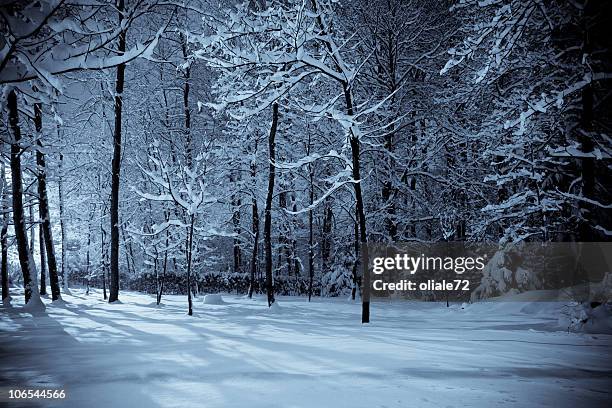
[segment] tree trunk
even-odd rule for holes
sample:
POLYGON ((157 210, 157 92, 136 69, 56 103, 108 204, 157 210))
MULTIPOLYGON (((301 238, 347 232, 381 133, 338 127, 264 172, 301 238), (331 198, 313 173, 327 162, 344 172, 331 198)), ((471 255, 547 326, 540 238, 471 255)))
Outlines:
POLYGON ((324 204, 323 215, 321 245, 322 274, 329 272, 331 265, 332 234, 333 224, 333 212, 331 200, 332 199, 326 198, 324 204))
POLYGON ((257 259, 259 239, 259 218, 256 190, 256 181, 257 163, 256 159, 257 153, 257 136, 255 139, 255 147, 252 160, 250 165, 252 184, 253 184, 252 197, 252 232, 254 241, 253 244, 253 249, 251 257, 250 270, 250 278, 248 296, 251 300, 254 291, 256 270, 257 270, 257 259))
MULTIPOLYGON (((300 263, 299 258, 297 252, 297 240, 295 237, 295 231, 297 227, 296 221, 294 216, 292 216, 291 221, 291 237, 292 235, 291 244, 290 260, 293 264, 292 270, 296 277, 299 277, 301 273, 300 268, 300 263)), ((292 209, 293 213, 298 211, 297 202, 294 191, 291 195, 292 202, 293 204, 292 209)))
POLYGON ((107 300, 108 296, 107 297, 106 279, 107 281, 106 274, 106 266, 105 264, 102 275, 103 291, 103 299, 106 300, 107 300))
POLYGON ((13 212, 13 220, 19 260, 23 276, 25 292, 25 300, 26 304, 32 300, 40 302, 37 278, 28 243, 23 204, 23 196, 22 173, 20 160, 21 150, 20 144, 21 136, 19 124, 17 101, 17 95, 13 89, 8 93, 7 103, 10 128, 12 132, 10 164, 11 168, 13 212))
MULTIPOLYGON (((40 136, 40 132, 42 132, 42 112, 40 104, 34 104, 35 116, 35 125, 39 136, 37 144, 38 145, 36 157, 38 171, 37 176, 38 180, 39 212, 44 239, 40 241, 44 241, 52 299, 54 301, 60 299, 61 297, 57 265, 54 248, 49 210, 46 179, 46 165, 42 142, 40 136)), ((42 248, 41 250, 41 263, 42 261, 42 248)))
MULTIPOLYGON (((170 231, 166 230, 165 247, 164 254, 163 267, 162 271, 161 282, 158 284, 156 302, 158 306, 161 302, 166 274, 168 265, 168 256, 169 236, 169 232, 170 231)), ((165 217, 166 223, 169 219, 169 213, 165 211, 165 217)))
POLYGON ((28 221, 30 225, 30 233, 29 240, 30 255, 33 259, 34 257, 35 246, 36 234, 36 225, 34 217, 34 205, 32 204, 28 207, 29 215, 28 221))
POLYGON ((188 233, 187 252, 187 273, 188 305, 188 315, 191 316, 193 315, 191 283, 192 256, 193 254, 193 236, 195 220, 195 215, 191 213, 190 218, 190 225, 188 233))
MULTIPOLYGON (((106 246, 106 231, 103 226, 103 222, 101 222, 101 253, 100 257, 102 274, 103 292, 103 299, 105 300, 107 299, 106 280, 106 270, 107 266, 106 261, 106 255, 107 251, 106 246)), ((104 211, 101 211, 102 215, 101 220, 103 219, 104 215, 104 211)))
POLYGON ((386 208, 386 212, 384 222, 391 241, 394 242, 397 240, 397 223, 395 218, 396 212, 394 188, 392 180, 392 176, 395 170, 394 167, 394 159, 392 158, 394 147, 394 134, 395 128, 394 123, 390 125, 389 133, 385 136, 384 147, 389 153, 389 157, 387 160, 387 179, 383 182, 382 193, 383 204, 386 208))
POLYGON ((278 122, 278 103, 273 103, 272 122, 269 137, 269 178, 265 209, 264 230, 265 262, 266 260, 266 285, 268 302, 269 308, 275 302, 272 271, 272 257, 271 234, 271 210, 275 178, 275 169, 274 165, 275 157, 275 140, 278 122))
MULTIPOLYGON (((351 148, 352 160, 352 173, 354 181, 353 185, 355 191, 357 215, 359 224, 360 240, 362 248, 362 260, 367 260, 367 242, 366 223, 364 206, 362 194, 360 172, 360 142, 357 135, 351 130, 349 135, 351 148)), ((362 270, 363 287, 362 294, 362 323, 369 323, 370 319, 370 298, 369 294, 370 290, 370 282, 367 262, 361 262, 362 270)), ((349 116, 353 115, 352 97, 349 89, 346 83, 343 83, 347 112, 349 116)))
POLYGON ((353 134, 350 142, 352 151, 353 177, 355 181, 354 186, 356 198, 357 216, 359 220, 359 226, 361 249, 361 259, 363 287, 362 294, 362 323, 369 323, 370 319, 370 298, 369 294, 370 290, 370 282, 367 262, 363 262, 364 259, 367 260, 367 243, 366 224, 364 207, 361 186, 359 155, 360 148, 358 138, 353 134))
POLYGON ((0 190, 2 194, 0 197, 2 209, 2 226, 0 232, 1 258, 0 271, 0 277, 2 280, 2 303, 10 303, 10 298, 8 276, 8 244, 7 240, 9 220, 8 191, 8 186, 6 182, 4 161, 0 165, 0 173, 2 189, 0 190))
MULTIPOLYGON (((313 289, 314 267, 314 259, 313 236, 313 208, 312 208, 314 201, 314 169, 312 163, 308 163, 309 179, 309 206, 310 208, 308 214, 309 236, 308 256, 309 276, 308 296, 309 302, 311 301, 313 289)), ((309 131, 307 150, 307 156, 310 156, 311 150, 311 135, 309 131)))
POLYGON ((351 275, 352 282, 351 299, 354 300, 356 299, 357 287, 359 283, 358 279, 359 253, 359 249, 360 245, 359 240, 359 225, 358 220, 355 220, 354 227, 354 252, 355 260, 353 264, 352 273, 352 277, 351 275))
MULTIPOLYGON (((241 252, 240 243, 239 239, 235 237, 233 241, 233 270, 236 274, 241 272, 241 252)), ((239 212, 235 211, 233 215, 234 233, 239 234, 239 212)))
POLYGON ((128 274, 132 274, 132 275, 136 273, 135 268, 135 263, 133 251, 131 244, 126 237, 125 229, 123 224, 120 229, 122 240, 123 240, 125 256, 127 270, 128 274))
POLYGON ((96 204, 93 204, 91 208, 89 219, 88 230, 88 239, 87 246, 86 263, 87 261, 86 269, 86 273, 87 285, 86 294, 88 295, 90 290, 91 272, 90 267, 91 269, 91 247, 92 225, 92 221, 94 218, 96 210, 96 204))
MULTIPOLYGON (((370 319, 370 298, 369 294, 370 290, 370 282, 367 262, 362 261, 368 259, 367 248, 367 240, 366 223, 364 206, 361 186, 360 169, 360 142, 358 136, 350 128, 349 133, 352 161, 352 174, 354 181, 353 185, 354 187, 356 202, 356 215, 359 225, 359 239, 361 246, 361 253, 362 263, 361 261, 363 286, 362 295, 362 323, 369 323, 370 319)), ((345 98, 346 108, 348 116, 353 116, 353 105, 351 91, 346 82, 342 82, 345 98)))
POLYGON ((250 281, 249 286, 248 297, 251 298, 253 294, 255 285, 255 278, 257 267, 257 258, 259 242, 259 216, 258 211, 257 200, 255 196, 253 196, 252 201, 252 231, 254 239, 253 248, 250 265, 250 281))
POLYGON ((60 220, 61 242, 61 261, 62 289, 65 294, 69 294, 68 272, 67 263, 66 233, 65 216, 64 188, 63 187, 63 154, 60 153, 59 158, 59 172, 58 187, 60 220))
MULTIPOLYGON (((291 263, 289 255, 288 239, 289 229, 282 217, 279 220, 280 225, 278 228, 279 232, 278 241, 278 268, 277 270, 281 276, 284 275, 283 270, 283 254, 285 255, 287 268, 287 276, 291 275, 291 263)), ((285 186, 282 179, 279 179, 279 185, 278 204, 281 215, 287 207, 287 202, 286 198, 287 194, 285 186)))
POLYGON ((40 295, 47 295, 46 288, 46 262, 44 236, 43 228, 41 223, 38 228, 39 236, 39 241, 40 263, 41 276, 40 285, 40 295))
POLYGON ((190 67, 188 57, 188 45, 186 36, 182 33, 179 34, 181 43, 181 47, 184 64, 183 73, 184 82, 183 93, 183 102, 186 138, 185 139, 185 150, 187 162, 187 166, 190 168, 192 164, 193 157, 193 151, 191 129, 191 119, 189 103, 190 82, 190 67))
MULTIPOLYGON (((125 69, 125 64, 118 64, 116 74, 116 85, 114 103, 114 111, 115 115, 113 143, 112 176, 111 195, 110 218, 111 237, 110 238, 110 283, 109 304, 118 300, 119 288, 119 203, 120 182, 122 131, 122 96, 124 87, 125 69)), ((126 31, 123 29, 119 35, 118 55, 123 55, 126 49, 126 31)), ((122 25, 123 17, 123 13, 125 9, 124 0, 117 0, 117 9, 119 13, 119 26, 122 25)))
MULTIPOLYGON (((185 35, 181 32, 180 36, 181 46, 185 66, 183 69, 184 82, 183 91, 183 102, 185 126, 185 151, 187 167, 191 168, 193 157, 193 150, 191 132, 191 120, 189 104, 190 81, 190 69, 188 59, 187 40, 185 35)), ((188 315, 193 315, 192 302, 192 294, 191 275, 193 243, 193 232, 195 220, 195 215, 191 213, 191 224, 188 232, 187 253, 187 278, 188 300, 188 315)))
MULTIPOLYGON (((164 259, 163 263, 162 272, 161 278, 158 277, 157 289, 156 298, 156 303, 158 306, 161 302, 163 292, 165 277, 167 269, 168 261, 168 251, 166 250, 164 255, 164 259)), ((168 238, 168 233, 166 230, 166 247, 167 249, 169 239, 168 238)))
POLYGON ((90 263, 91 241, 91 220, 93 219, 95 212, 95 206, 92 206, 92 210, 91 210, 89 218, 90 222, 88 226, 87 245, 86 260, 86 269, 85 273, 86 281, 86 294, 89 295, 90 283, 90 263))
MULTIPOLYGON (((233 193, 231 198, 232 212, 232 223, 234 232, 236 235, 233 240, 233 272, 237 273, 241 272, 242 254, 239 237, 240 231, 240 223, 241 213, 240 215, 241 200, 237 193, 233 193)), ((231 182, 239 181, 240 178, 237 174, 236 176, 232 175, 230 179, 231 182)))

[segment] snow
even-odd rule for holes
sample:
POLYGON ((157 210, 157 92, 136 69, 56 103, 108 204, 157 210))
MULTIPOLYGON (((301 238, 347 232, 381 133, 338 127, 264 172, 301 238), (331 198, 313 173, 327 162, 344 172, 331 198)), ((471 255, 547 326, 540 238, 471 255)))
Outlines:
POLYGON ((466 407, 524 406, 541 407, 608 406, 612 362, 605 357, 612 346, 612 336, 568 332, 557 324, 562 302, 533 302, 527 293, 511 302, 504 298, 494 301, 445 307, 443 303, 393 302, 374 301, 372 305, 372 324, 360 325, 361 305, 344 299, 316 298, 310 303, 301 297, 279 297, 282 313, 270 313, 264 296, 251 300, 239 295, 223 295, 224 304, 195 303, 196 318, 187 316, 185 296, 163 296, 163 309, 153 306, 154 295, 120 292, 121 305, 104 303, 99 289, 89 293, 75 287, 62 304, 47 303, 46 313, 35 318, 21 310, 23 296, 13 292, 14 308, 0 308, 0 374, 3 384, 65 388, 68 398, 64 403, 49 403, 45 406, 96 407, 123 406, 180 407, 466 407))
POLYGON ((209 294, 204 296, 203 302, 204 304, 221 305, 226 303, 223 299, 221 295, 222 294, 209 294))
POLYGON ((275 302, 271 304, 268 310, 269 313, 273 313, 278 314, 283 313, 283 310, 278 301, 275 301, 275 302))
POLYGON ((22 307, 21 310, 30 314, 35 315, 41 314, 45 312, 46 307, 42 300, 40 296, 37 292, 34 292, 31 297, 27 304, 22 307))
POLYGON ((612 334, 612 305, 608 304, 601 304, 594 307, 587 303, 573 303, 564 307, 559 320, 559 325, 566 328, 571 331, 600 334, 601 333, 612 334))

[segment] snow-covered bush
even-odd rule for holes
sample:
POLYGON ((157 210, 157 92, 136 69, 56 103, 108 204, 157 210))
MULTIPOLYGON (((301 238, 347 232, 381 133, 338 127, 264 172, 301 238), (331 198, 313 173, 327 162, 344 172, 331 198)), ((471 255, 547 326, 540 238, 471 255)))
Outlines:
POLYGON ((225 302, 222 297, 221 294, 208 294, 204 296, 203 303, 205 304, 220 305, 225 304, 225 302))
POLYGON ((522 292, 528 290, 536 290, 541 288, 542 283, 540 278, 532 271, 519 265, 512 265, 512 254, 511 250, 498 250, 491 258, 484 268, 480 285, 471 293, 471 300, 475 301, 505 294, 522 292))
POLYGON ((352 287, 352 271, 342 266, 337 266, 325 274, 323 276, 321 280, 321 292, 322 296, 328 296, 332 297, 348 295, 351 291, 352 287))
POLYGON ((595 299, 605 303, 606 302, 610 302, 612 299, 612 273, 608 271, 600 283, 591 286, 591 293, 592 299, 595 299))
POLYGON ((612 306, 609 302, 605 303, 593 302, 574 302, 565 307, 562 314, 559 319, 559 326, 573 332, 580 332, 604 334, 612 334, 612 306))
MULTIPOLYGON (((193 279, 200 293, 226 293, 247 294, 249 286, 250 273, 214 272, 199 272, 193 279)), ((274 281, 275 293, 282 295, 288 295, 303 296, 308 294, 309 276, 275 276, 274 281)), ((148 293, 156 293, 156 284, 155 277, 148 273, 144 273, 136 276, 122 276, 126 289, 140 291, 148 293)), ((186 275, 182 274, 167 273, 164 279, 164 293, 171 294, 185 294, 186 275)), ((316 275, 313 281, 313 296, 321 296, 321 280, 316 275)), ((265 289, 265 280, 255 279, 255 293, 263 293, 265 289)), ((101 288, 101 279, 91 281, 92 286, 101 288)), ((323 296, 336 296, 342 293, 329 294, 323 296)))

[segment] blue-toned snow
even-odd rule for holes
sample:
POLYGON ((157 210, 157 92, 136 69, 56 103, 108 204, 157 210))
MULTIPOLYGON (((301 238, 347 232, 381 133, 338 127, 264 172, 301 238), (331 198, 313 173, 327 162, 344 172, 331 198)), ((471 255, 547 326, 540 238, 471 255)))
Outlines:
POLYGON ((13 308, 0 307, 0 383, 5 386, 66 388, 67 401, 47 402, 32 406, 83 407, 246 407, 250 408, 337 407, 546 407, 609 406, 612 371, 612 335, 569 333, 558 325, 561 303, 498 302, 482 303, 467 306, 397 301, 372 303, 372 324, 360 325, 361 304, 341 299, 313 299, 281 297, 275 310, 269 310, 262 296, 252 300, 236 295, 223 295, 223 304, 204 304, 202 295, 194 301, 194 317, 186 316, 186 296, 164 296, 162 306, 155 306, 154 296, 127 292, 120 293, 121 304, 105 304, 98 289, 86 296, 83 290, 73 288, 72 295, 64 295, 65 303, 54 305, 45 299, 46 313, 35 317, 19 311, 22 296, 14 294, 13 308))

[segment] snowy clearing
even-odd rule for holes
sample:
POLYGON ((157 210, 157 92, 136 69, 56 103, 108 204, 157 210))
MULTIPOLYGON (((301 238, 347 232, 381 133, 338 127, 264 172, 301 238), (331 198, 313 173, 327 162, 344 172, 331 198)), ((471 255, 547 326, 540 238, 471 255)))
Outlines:
POLYGON ((372 325, 360 325, 360 304, 340 299, 326 299, 280 298, 278 307, 269 312, 263 299, 250 300, 236 295, 223 295, 223 305, 204 304, 203 297, 196 298, 194 317, 187 317, 185 296, 166 296, 161 306, 156 306, 152 295, 122 292, 121 304, 111 305, 103 302, 98 290, 85 297, 83 290, 73 290, 64 304, 52 305, 47 301, 47 315, 35 317, 19 312, 20 305, 0 309, 0 381, 8 385, 66 388, 67 399, 30 406, 110 407, 146 406, 153 407, 410 407, 579 406, 602 407, 609 403, 612 365, 608 357, 612 343, 612 336, 568 333, 558 327, 559 304, 503 302, 447 307, 440 303, 374 302, 372 325))

